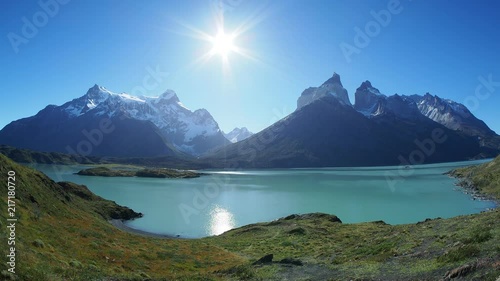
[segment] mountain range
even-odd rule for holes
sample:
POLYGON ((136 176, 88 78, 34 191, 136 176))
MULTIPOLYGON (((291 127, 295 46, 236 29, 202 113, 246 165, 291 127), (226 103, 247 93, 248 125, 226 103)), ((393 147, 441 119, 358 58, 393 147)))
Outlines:
POLYGON ((86 94, 60 106, 49 105, 34 116, 11 122, 0 131, 0 144, 41 151, 62 152, 75 154, 120 157, 151 157, 166 156, 188 159, 195 157, 216 167, 242 168, 247 167, 301 167, 403 165, 439 162, 456 161, 497 156, 500 151, 500 137, 482 121, 478 119, 462 104, 428 94, 422 95, 384 95, 367 80, 356 89, 354 105, 350 102, 347 90, 343 86, 339 75, 335 73, 319 87, 310 87, 303 91, 297 101, 297 110, 259 133, 253 134, 243 127, 225 134, 208 111, 204 109, 191 111, 182 104, 174 91, 169 90, 157 97, 132 96, 125 93, 117 94, 97 85, 89 89, 86 94))
POLYGON ((428 163, 456 161, 497 156, 500 151, 500 138, 483 122, 478 119, 464 106, 456 102, 429 95, 419 96, 384 95, 368 81, 363 82, 355 93, 355 103, 352 105, 337 73, 318 87, 312 87, 303 91, 297 102, 297 109, 288 116, 269 127, 245 140, 222 148, 207 157, 224 162, 227 167, 302 167, 408 165, 428 163))
POLYGON ((203 109, 191 111, 182 104, 174 91, 169 90, 157 97, 136 97, 124 93, 118 94, 112 92, 101 86, 94 85, 86 94, 60 106, 50 105, 33 116, 12 122, 0 131, 0 142, 3 144, 42 151, 50 151, 105 156, 132 157, 172 156, 200 155, 210 150, 228 143, 217 123, 207 110, 203 109))

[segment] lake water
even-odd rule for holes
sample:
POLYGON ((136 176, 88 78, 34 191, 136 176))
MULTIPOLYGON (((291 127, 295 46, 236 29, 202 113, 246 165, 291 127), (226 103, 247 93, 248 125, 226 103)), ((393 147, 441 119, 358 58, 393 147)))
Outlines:
POLYGON ((476 213, 495 206, 494 202, 474 200, 454 185, 456 180, 442 174, 454 168, 485 162, 476 161, 414 166, 409 168, 394 167, 338 168, 229 171, 207 171, 208 175, 193 179, 115 178, 80 176, 74 174, 85 166, 30 165, 40 170, 56 181, 70 181, 85 185, 96 194, 143 213, 145 217, 126 223, 130 227, 154 233, 174 235, 192 238, 216 235, 233 228, 257 222, 270 221, 295 213, 323 212, 337 215, 344 223, 350 223, 382 220, 391 224, 413 223, 430 218, 440 217, 445 218, 466 214, 476 213))

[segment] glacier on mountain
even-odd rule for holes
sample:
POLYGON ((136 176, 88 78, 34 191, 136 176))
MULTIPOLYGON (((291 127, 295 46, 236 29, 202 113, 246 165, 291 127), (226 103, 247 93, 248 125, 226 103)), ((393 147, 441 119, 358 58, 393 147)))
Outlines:
POLYGON ((182 104, 176 94, 173 90, 168 90, 162 94, 156 97, 140 96, 138 97, 123 93, 118 94, 110 91, 104 87, 95 85, 83 96, 66 103, 62 105, 62 109, 67 113, 70 118, 75 118, 87 114, 99 116, 130 118, 141 120, 149 121, 156 125, 167 139, 171 141, 176 148, 184 152, 195 155, 205 152, 196 150, 193 143, 196 138, 203 138, 212 137, 222 134, 217 123, 211 115, 206 109, 200 109, 192 111, 182 104))

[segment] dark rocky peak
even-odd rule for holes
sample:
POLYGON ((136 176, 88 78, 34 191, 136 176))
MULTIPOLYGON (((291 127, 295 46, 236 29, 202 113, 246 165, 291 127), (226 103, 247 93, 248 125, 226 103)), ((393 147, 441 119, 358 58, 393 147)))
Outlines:
POLYGON ((324 85, 328 85, 328 84, 332 85, 337 84, 341 86, 342 86, 341 80, 340 79, 340 75, 335 72, 334 72, 331 78, 330 78, 322 84, 322 86, 324 85))
POLYGON ((326 98, 324 97, 330 96, 334 97, 343 104, 348 106, 352 106, 348 96, 347 90, 343 87, 340 79, 340 75, 334 72, 333 76, 326 81, 319 87, 310 87, 303 91, 301 95, 297 101, 297 110, 308 104, 316 100, 326 98))

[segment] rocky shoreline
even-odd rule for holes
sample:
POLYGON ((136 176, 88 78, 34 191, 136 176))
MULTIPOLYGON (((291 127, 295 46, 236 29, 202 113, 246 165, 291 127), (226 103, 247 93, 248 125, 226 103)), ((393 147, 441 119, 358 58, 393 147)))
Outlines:
POLYGON ((178 235, 175 236, 173 235, 160 234, 144 231, 127 226, 122 219, 112 219, 107 221, 115 227, 125 232, 126 232, 137 235, 154 238, 169 239, 184 239, 186 238, 182 238, 178 235))
POLYGON ((461 191, 468 195, 472 197, 472 200, 485 201, 489 201, 494 202, 496 209, 500 204, 499 199, 492 195, 487 194, 482 192, 474 183, 472 179, 472 172, 468 172, 467 174, 460 173, 458 168, 445 173, 444 174, 450 177, 459 180, 454 184, 461 189, 461 191))

